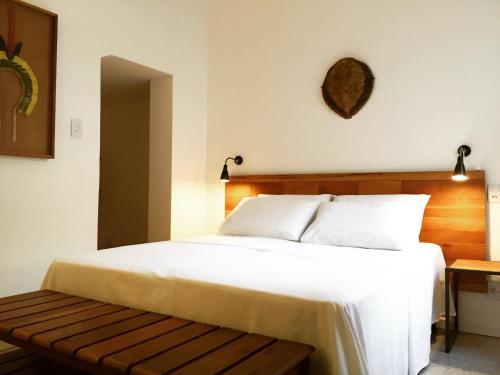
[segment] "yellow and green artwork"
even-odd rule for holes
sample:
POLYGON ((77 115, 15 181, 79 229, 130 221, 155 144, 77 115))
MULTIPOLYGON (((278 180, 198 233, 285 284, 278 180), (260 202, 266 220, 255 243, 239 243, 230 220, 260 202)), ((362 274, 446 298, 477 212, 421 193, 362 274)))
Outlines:
MULTIPOLYGON (((38 81, 35 74, 29 64, 20 57, 23 42, 15 42, 15 9, 10 6, 8 14, 8 32, 7 43, 2 35, 0 35, 0 71, 4 70, 12 73, 17 77, 21 86, 21 94, 18 103, 12 109, 12 141, 17 142, 17 114, 21 114, 29 116, 32 112, 37 103, 38 97, 38 81)), ((2 126, 2 121, 0 116, 0 130, 2 126)))
POLYGON ((0 0, 0 159, 4 155, 44 158, 54 158, 55 120, 57 40, 57 15, 39 7, 17 0, 0 0))

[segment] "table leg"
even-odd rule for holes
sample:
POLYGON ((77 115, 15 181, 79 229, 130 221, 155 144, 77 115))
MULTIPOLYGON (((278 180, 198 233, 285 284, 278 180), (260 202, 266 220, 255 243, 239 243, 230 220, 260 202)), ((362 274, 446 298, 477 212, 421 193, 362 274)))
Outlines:
POLYGON ((449 271, 445 269, 445 350, 448 354, 449 353, 451 349, 450 332, 450 294, 449 275, 449 271))
POLYGON ((460 273, 458 272, 454 272, 454 300, 455 314, 456 312, 455 318, 455 322, 454 326, 455 330, 455 334, 458 334, 459 320, 459 316, 458 312, 459 308, 459 277, 460 273))

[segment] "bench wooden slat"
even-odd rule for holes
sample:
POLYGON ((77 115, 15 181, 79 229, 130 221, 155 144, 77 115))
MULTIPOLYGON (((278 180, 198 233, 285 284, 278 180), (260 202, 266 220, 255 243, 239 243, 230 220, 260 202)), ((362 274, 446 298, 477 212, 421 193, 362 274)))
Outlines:
POLYGON ((12 375, 49 375, 47 374, 56 375, 68 375, 70 374, 63 373, 59 373, 53 372, 51 367, 50 367, 48 363, 44 362, 40 362, 33 366, 19 370, 15 371, 12 375))
MULTIPOLYGON (((18 363, 16 367, 21 367, 19 368, 11 368, 12 372, 8 375, 82 375, 89 375, 88 373, 84 373, 80 371, 44 358, 38 356, 38 361, 31 362, 32 360, 22 363, 18 363), (27 365, 29 367, 22 367, 27 365)), ((33 357, 33 355, 21 349, 17 349, 4 353, 0 354, 0 364, 11 361, 12 359, 26 357, 33 357)), ((0 374, 4 374, 4 372, 0 372, 0 374)))
POLYGON ((188 375, 205 373, 208 374, 214 374, 219 373, 229 368, 252 355, 277 340, 275 338, 253 334, 248 334, 197 360, 171 373, 177 375, 188 375))
POLYGON ((156 375, 174 373, 178 375, 227 373, 232 374, 306 374, 308 358, 314 350, 312 346, 192 321, 93 300, 45 290, 0 299, 0 339, 27 350, 0 355, 0 374, 25 375, 48 374, 54 375, 113 374, 156 375))
POLYGON ((73 313, 90 309, 104 305, 105 303, 94 301, 88 301, 56 309, 49 312, 43 312, 17 318, 12 319, 0 322, 0 332, 10 332, 16 328, 49 320, 64 316, 69 315, 73 313))
POLYGON ((227 328, 220 328, 178 347, 147 360, 133 367, 131 371, 131 375, 141 375, 162 374, 171 371, 196 359, 246 334, 243 332, 227 328))
MULTIPOLYGON (((94 318, 58 328, 35 335, 32 337, 31 341, 36 344, 47 348, 51 347, 55 342, 75 335, 80 334, 117 322, 147 313, 144 311, 128 308, 123 310, 118 311, 94 318)), ((113 307, 120 308, 120 306, 112 305, 113 307)))
POLYGON ((258 373, 281 374, 285 373, 293 368, 292 363, 297 363, 297 359, 303 360, 307 359, 310 354, 314 351, 314 347, 307 345, 299 345, 293 342, 285 340, 280 340, 251 357, 247 360, 236 366, 225 373, 227 375, 240 375, 252 373, 258 373))
POLYGON ((51 310, 65 306, 67 306, 82 302, 87 301, 87 299, 79 297, 71 297, 65 299, 27 307, 5 312, 0 313, 0 321, 11 319, 51 310))
POLYGON ((219 328, 215 326, 199 323, 194 323, 184 327, 145 342, 125 350, 104 358, 103 364, 116 369, 121 372, 125 372, 133 365, 172 348, 208 333, 219 328))
POLYGON ((34 355, 29 355, 11 361, 0 364, 0 374, 8 374, 12 372, 18 371, 35 365, 36 364, 41 362, 42 360, 41 358, 34 355))
POLYGON ((7 362, 24 357, 30 356, 31 354, 24 350, 20 349, 16 350, 12 350, 2 354, 0 357, 0 365, 7 362))
POLYGON ((187 320, 175 318, 170 318, 124 334, 83 348, 77 351, 76 356, 81 359, 93 363, 97 363, 105 357, 109 355, 128 348, 164 334, 178 328, 191 324, 191 322, 187 320))
POLYGON ((79 349, 97 342, 135 330, 167 318, 166 316, 154 313, 148 313, 130 319, 109 325, 75 336, 57 342, 53 345, 55 350, 69 354, 73 354, 79 349))
POLYGON ((8 311, 14 310, 25 307, 37 305, 49 302, 55 301, 72 297, 72 296, 65 294, 60 293, 57 293, 26 300, 9 303, 0 305, 0 313, 8 311))
POLYGON ((16 337, 27 341, 31 340, 32 337, 38 334, 80 322, 126 309, 125 307, 114 305, 104 305, 95 308, 82 311, 49 320, 29 325, 15 329, 11 334, 16 337))
POLYGON ((49 363, 45 362, 40 362, 34 366, 19 370, 12 374, 15 375, 49 375, 47 374, 54 375, 69 375, 71 374, 65 371, 63 372, 59 372, 55 369, 49 363))
POLYGON ((0 305, 8 304, 10 303, 27 300, 52 294, 55 294, 59 293, 51 290, 40 290, 38 291, 29 292, 11 296, 4 297, 0 298, 0 305))

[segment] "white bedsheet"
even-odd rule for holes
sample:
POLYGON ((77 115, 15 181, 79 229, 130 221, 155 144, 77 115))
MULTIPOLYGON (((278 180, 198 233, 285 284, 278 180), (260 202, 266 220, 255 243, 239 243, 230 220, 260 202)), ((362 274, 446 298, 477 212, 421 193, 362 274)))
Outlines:
POLYGON ((311 344, 317 348, 311 360, 312 374, 363 374, 390 375, 417 374, 429 361, 431 323, 439 318, 439 309, 435 301, 439 285, 439 274, 445 265, 441 250, 437 245, 423 244, 415 251, 407 252, 363 249, 299 243, 275 239, 213 235, 180 242, 164 242, 122 247, 54 261, 46 275, 43 287, 76 295, 199 321, 311 344))

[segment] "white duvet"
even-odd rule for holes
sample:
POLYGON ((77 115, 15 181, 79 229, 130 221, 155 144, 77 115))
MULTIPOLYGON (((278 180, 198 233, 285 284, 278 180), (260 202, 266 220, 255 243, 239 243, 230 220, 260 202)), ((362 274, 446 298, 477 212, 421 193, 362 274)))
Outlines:
POLYGON ((311 362, 311 374, 365 374, 388 375, 417 374, 429 362, 431 323, 439 318, 439 311, 436 301, 439 288, 439 274, 444 267, 444 261, 440 247, 430 244, 421 244, 417 250, 405 252, 307 244, 275 239, 252 237, 218 236, 197 237, 185 242, 164 242, 122 247, 54 261, 46 276, 43 287, 90 298, 261 334, 308 343, 317 347, 311 362))

